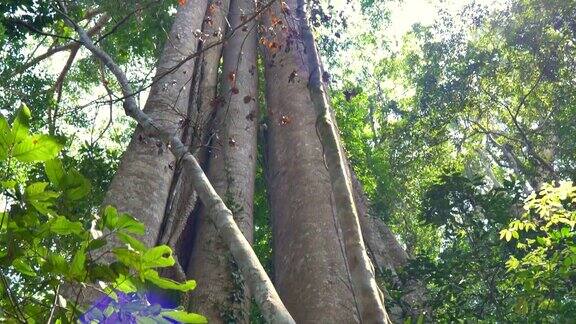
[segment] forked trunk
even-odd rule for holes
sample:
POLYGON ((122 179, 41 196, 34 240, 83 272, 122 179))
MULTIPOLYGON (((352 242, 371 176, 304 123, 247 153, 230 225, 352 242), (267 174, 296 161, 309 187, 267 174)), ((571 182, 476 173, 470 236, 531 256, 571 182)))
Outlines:
MULTIPOLYGON (((122 158, 119 168, 113 179, 104 201, 104 205, 113 205, 123 212, 129 213, 146 224, 146 234, 141 239, 150 246, 155 245, 162 224, 175 162, 165 143, 150 137, 139 126, 122 158)), ((196 52, 198 41, 194 36, 194 31, 201 28, 206 8, 206 0, 189 1, 179 8, 157 67, 155 82, 151 88, 144 110, 161 128, 176 135, 181 131, 181 125, 187 114, 191 78, 194 68, 194 60, 189 60, 173 71, 169 71, 187 56, 196 52)))
MULTIPOLYGON (((212 139, 208 170, 209 179, 218 193, 233 213, 236 222, 248 241, 252 242, 252 221, 254 186, 255 177, 258 110, 256 99, 257 93, 256 54, 256 31, 253 23, 248 23, 228 40, 224 48, 224 60, 222 93, 223 105, 219 106, 213 126, 214 132, 212 139)), ((189 265, 189 275, 193 278, 200 278, 196 292, 192 297, 192 309, 203 314, 213 323, 249 323, 250 296, 234 261, 214 225, 209 219, 204 208, 201 208, 195 227, 196 236, 189 265)), ((239 26, 254 10, 254 2, 250 0, 232 0, 230 5, 229 20, 232 28, 239 26)))
MULTIPOLYGON (((103 206, 112 205, 122 212, 129 213, 146 225, 146 233, 140 239, 149 246, 155 246, 162 225, 175 163, 175 159, 165 143, 154 137, 149 137, 142 127, 138 126, 128 147, 122 157, 120 165, 112 181, 104 199, 103 206)), ((188 60, 172 72, 172 69, 189 55, 197 51, 198 40, 192 36, 195 30, 201 27, 206 7, 206 0, 198 0, 179 7, 173 24, 157 66, 156 75, 143 111, 152 118, 161 130, 176 135, 181 133, 182 123, 187 114, 191 79, 194 68, 194 60, 188 60)), ((80 304, 93 302, 101 294, 91 289, 85 289, 75 286, 65 288, 67 295, 76 296, 81 288, 78 300, 80 304)))

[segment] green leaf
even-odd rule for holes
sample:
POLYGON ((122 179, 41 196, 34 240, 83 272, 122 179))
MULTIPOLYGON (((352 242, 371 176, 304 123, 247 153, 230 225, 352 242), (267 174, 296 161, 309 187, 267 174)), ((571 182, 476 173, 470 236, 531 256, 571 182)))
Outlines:
POLYGON ((53 136, 41 134, 27 137, 16 143, 13 149, 13 156, 22 162, 33 162, 46 161, 55 158, 61 150, 63 146, 59 139, 53 136))
POLYGON ((114 250, 113 248, 113 253, 119 261, 129 267, 134 269, 138 269, 138 270, 142 268, 142 264, 141 257, 138 253, 129 250, 125 248, 115 248, 114 250))
POLYGON ((103 215, 103 220, 105 227, 106 227, 111 230, 115 228, 117 222, 118 216, 117 210, 113 206, 109 205, 104 208, 103 215))
POLYGON ((85 251, 84 247, 81 247, 75 254, 70 265, 70 268, 69 275, 74 278, 78 279, 83 280, 83 275, 85 272, 85 264, 86 258, 85 251))
POLYGON ((57 216, 53 221, 50 227, 50 231, 60 235, 65 235, 74 234, 78 235, 84 232, 84 229, 82 223, 77 221, 73 222, 69 221, 66 217, 62 216, 57 216))
POLYGON ((47 176, 51 183, 59 187, 60 185, 61 179, 64 177, 65 173, 61 161, 57 159, 53 159, 45 162, 45 171, 47 176))
POLYGON ((10 128, 6 119, 2 116, 0 116, 0 161, 7 159, 9 152, 13 142, 13 137, 10 128))
POLYGON ((159 276, 158 272, 152 269, 147 269, 143 274, 144 278, 160 288, 180 291, 185 292, 192 290, 197 286, 195 280, 188 280, 183 283, 179 283, 173 280, 167 278, 163 278, 159 276))
POLYGON ((126 213, 118 214, 117 210, 112 206, 106 206, 104 212, 104 223, 107 228, 111 230, 124 230, 132 233, 141 235, 145 234, 145 226, 140 222, 133 217, 126 213))
POLYGON ((123 233, 118 233, 117 235, 120 240, 125 243, 129 245, 133 249, 140 252, 144 252, 146 250, 146 246, 140 241, 127 234, 123 233))
POLYGON ((106 282, 113 282, 118 276, 108 265, 98 264, 91 264, 87 269, 90 275, 90 277, 93 281, 100 280, 106 282))
POLYGON ((49 183, 43 182, 37 182, 31 184, 26 187, 25 192, 25 200, 35 208, 39 212, 45 215, 52 211, 50 209, 53 205, 54 198, 58 197, 60 195, 58 193, 51 191, 47 191, 45 190, 49 183))
POLYGON ((93 240, 88 244, 87 248, 87 252, 88 251, 96 250, 106 245, 107 243, 105 239, 101 238, 93 240))
POLYGON ((137 291, 137 287, 136 286, 131 279, 123 274, 119 274, 115 282, 115 288, 120 291, 126 293, 136 292, 137 291))
POLYGON ((17 114, 12 126, 12 135, 15 142, 19 142, 23 140, 28 137, 30 125, 31 113, 28 107, 24 103, 17 114))
POLYGON ((69 264, 64 257, 64 256, 57 254, 49 254, 47 257, 47 261, 46 265, 50 267, 51 271, 58 274, 65 274, 67 273, 69 268, 69 264))
POLYGON ((118 218, 116 226, 118 229, 127 231, 135 234, 144 235, 145 233, 145 228, 144 224, 140 222, 128 214, 126 213, 121 213, 118 218))
POLYGON ((161 313, 162 316, 175 320, 182 323, 208 323, 207 319, 204 316, 197 314, 185 312, 185 311, 172 310, 170 311, 165 311, 161 313))
POLYGON ((23 256, 15 259, 12 263, 13 267, 18 271, 23 274, 28 276, 35 277, 36 273, 33 269, 26 261, 23 256))
POLYGON ((78 200, 83 198, 89 194, 91 187, 89 180, 87 179, 76 170, 72 169, 67 172, 61 180, 61 184, 60 186, 65 192, 65 197, 70 200, 78 200))
POLYGON ((143 267, 147 268, 158 267, 168 267, 174 265, 175 261, 172 256, 172 252, 171 248, 165 245, 154 247, 144 252, 142 259, 143 267))

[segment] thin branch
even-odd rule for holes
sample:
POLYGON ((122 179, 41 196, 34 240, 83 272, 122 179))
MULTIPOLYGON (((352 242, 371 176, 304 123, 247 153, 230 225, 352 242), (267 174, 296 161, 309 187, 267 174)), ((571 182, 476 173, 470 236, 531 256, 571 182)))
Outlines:
MULTIPOLYGON (((8 78, 13 78, 13 77, 22 73, 28 69, 36 65, 46 59, 60 52, 69 50, 71 51, 80 47, 80 43, 76 40, 72 41, 72 42, 62 45, 49 48, 46 52, 32 59, 20 67, 15 70, 8 78)), ((106 13, 99 18, 93 27, 87 31, 88 35, 91 36, 101 31, 110 18, 106 13)))
POLYGON ((48 319, 47 322, 49 324, 51 323, 57 307, 58 303, 58 299, 60 287, 60 285, 59 283, 57 287, 55 290, 55 294, 53 304, 51 308, 50 314, 48 319))

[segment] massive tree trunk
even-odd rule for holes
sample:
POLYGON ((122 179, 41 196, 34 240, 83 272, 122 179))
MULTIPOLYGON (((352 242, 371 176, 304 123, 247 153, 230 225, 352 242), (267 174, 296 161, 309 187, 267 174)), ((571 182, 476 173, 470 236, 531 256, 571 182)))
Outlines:
MULTIPOLYGON (((188 115, 184 137, 185 142, 203 167, 207 164, 209 140, 211 132, 211 126, 214 113, 218 82, 218 71, 222 54, 222 41, 227 28, 227 22, 226 18, 229 8, 229 1, 212 0, 207 8, 199 48, 200 54, 196 59, 195 63, 197 67, 194 72, 191 92, 189 100, 188 115)), ((170 201, 166 212, 167 220, 160 243, 174 247, 179 241, 178 254, 183 256, 183 264, 187 264, 189 253, 186 243, 191 243, 186 236, 180 241, 180 235, 184 228, 194 220, 188 217, 197 205, 197 196, 190 178, 186 172, 182 172, 182 163, 179 164, 172 183, 170 201), (183 246, 184 251, 179 250, 183 246)))
MULTIPOLYGON (((118 169, 105 196, 103 206, 112 205, 120 211, 129 213, 146 225, 146 234, 140 239, 149 246, 155 246, 162 226, 175 164, 175 159, 168 149, 167 144, 154 137, 150 137, 142 127, 138 126, 122 158, 118 169)), ((157 123, 161 130, 179 136, 182 124, 187 115, 191 79, 194 72, 194 60, 188 60, 172 72, 171 70, 188 56, 197 51, 198 39, 192 36, 195 30, 201 27, 206 7, 206 0, 199 0, 180 6, 158 63, 156 75, 143 111, 157 123)), ((79 300, 81 304, 91 302, 101 294, 90 289, 83 289, 79 300)), ((72 297, 78 293, 73 290, 82 288, 66 287, 72 297)))
POLYGON ((266 49, 267 68, 266 72, 270 121, 269 144, 269 180, 273 218, 276 276, 279 293, 297 321, 308 322, 318 321, 345 322, 358 321, 374 323, 384 323, 389 321, 375 280, 375 276, 364 246, 357 213, 342 151, 322 81, 324 77, 312 35, 307 23, 304 1, 292 1, 281 4, 275 11, 270 11, 266 20, 266 34, 261 42, 266 49), (327 274, 323 281, 314 271, 327 274), (296 8, 297 17, 293 17, 290 8, 296 8), (343 289, 340 293, 329 290, 343 289), (339 256, 333 251, 340 251, 339 256))
POLYGON ((265 49, 268 116, 267 178, 270 197, 273 231, 275 283, 279 293, 297 323, 354 323, 360 320, 345 258, 342 238, 334 212, 333 194, 328 173, 324 163, 322 146, 316 131, 316 115, 307 86, 309 74, 304 53, 293 25, 294 19, 283 19, 291 9, 297 7, 296 1, 287 1, 281 5, 273 6, 264 19, 266 34, 260 39, 265 49))
MULTIPOLYGON (((174 156, 168 151, 166 144, 154 138, 150 138, 139 125, 122 159, 119 168, 113 179, 104 201, 104 205, 113 205, 123 212, 129 213, 146 224, 146 234, 141 239, 149 246, 155 245, 162 224, 175 162, 174 156)), ((193 36, 195 31, 201 28, 207 4, 206 0, 187 1, 185 5, 180 6, 157 67, 155 82, 151 88, 144 110, 158 125, 169 133, 176 134, 181 132, 181 121, 186 118, 188 107, 191 77, 194 69, 194 60, 188 60, 178 68, 170 72, 173 67, 197 50, 198 40, 193 36)))
POLYGON ((94 44, 83 28, 68 20, 69 24, 74 28, 80 37, 80 42, 96 56, 113 74, 120 84, 124 100, 124 108, 127 115, 135 119, 142 127, 145 132, 167 143, 167 147, 177 160, 182 160, 191 178, 200 199, 206 208, 209 216, 236 262, 249 287, 253 293, 264 318, 270 323, 294 323, 292 317, 287 311, 249 243, 242 233, 234 220, 233 214, 223 201, 209 181, 196 159, 182 142, 181 138, 163 127, 139 108, 133 95, 133 90, 125 73, 106 52, 94 44))
POLYGON ((321 68, 320 59, 305 10, 306 5, 304 0, 300 0, 296 11, 298 15, 295 21, 299 22, 301 36, 309 70, 308 88, 316 115, 316 127, 324 152, 324 160, 329 174, 334 201, 335 212, 343 237, 345 257, 350 275, 351 284, 360 316, 362 322, 379 323, 388 323, 389 319, 383 304, 384 301, 376 283, 374 271, 367 254, 363 240, 349 176, 347 170, 347 166, 328 98, 325 82, 325 75, 321 68))
MULTIPOLYGON (((218 193, 233 212, 236 222, 248 241, 252 242, 253 224, 252 220, 256 157, 257 124, 258 120, 256 57, 256 31, 253 23, 249 23, 228 40, 224 48, 224 59, 222 95, 224 102, 218 109, 214 124, 214 135, 212 139, 208 172, 208 176, 218 193)), ((234 261, 213 224, 209 219, 204 208, 201 208, 194 229, 196 233, 188 272, 191 278, 200 278, 196 292, 192 297, 192 309, 203 314, 213 323, 249 323, 250 296, 234 261)), ((250 0, 232 0, 230 5, 229 20, 232 28, 239 26, 254 10, 254 2, 250 0)))
MULTIPOLYGON (((189 100, 188 112, 183 135, 183 141, 189 148, 203 168, 207 165, 209 141, 213 116, 216 107, 214 103, 216 98, 218 83, 218 71, 222 54, 222 43, 227 27, 227 16, 229 8, 229 1, 212 0, 207 7, 198 48, 199 54, 196 58, 194 72, 192 79, 189 100)), ((185 272, 190 258, 190 247, 193 242, 194 213, 199 207, 197 194, 195 190, 189 173, 185 172, 181 160, 177 165, 171 185, 165 214, 165 218, 159 244, 167 244, 176 252, 174 256, 179 262, 175 268, 164 269, 162 273, 177 280, 184 280, 186 276, 185 272)), ((187 304, 189 295, 187 293, 180 302, 187 304)))

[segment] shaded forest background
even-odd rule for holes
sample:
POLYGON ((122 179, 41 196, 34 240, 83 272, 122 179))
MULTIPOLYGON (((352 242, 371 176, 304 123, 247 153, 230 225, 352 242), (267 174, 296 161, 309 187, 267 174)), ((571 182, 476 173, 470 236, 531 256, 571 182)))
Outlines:
MULTIPOLYGON (((310 17, 326 73, 330 98, 347 157, 368 198, 370 215, 385 222, 405 249, 410 261, 400 271, 378 268, 377 281, 386 294, 386 309, 409 316, 412 306, 403 299, 414 288, 413 281, 425 283, 428 321, 454 321, 569 322, 576 312, 575 272, 576 268, 576 188, 572 183, 576 178, 576 1, 509 0, 488 5, 472 2, 456 13, 441 9, 434 25, 414 25, 397 45, 387 35, 391 2, 363 0, 343 2, 311 2, 310 17)), ((136 124, 123 114, 119 88, 111 74, 85 49, 75 49, 35 63, 33 57, 69 42, 75 31, 52 15, 49 5, 34 1, 3 1, 0 6, 0 83, 0 131, 21 123, 34 134, 46 134, 57 140, 45 157, 14 160, 0 154, 2 243, 10 240, 4 215, 18 215, 19 206, 31 204, 40 212, 54 208, 84 224, 98 210, 136 124), (43 180, 54 184, 50 169, 71 179, 56 177, 65 198, 56 202, 44 188, 26 186, 43 180), (60 153, 60 165, 31 163, 50 159, 60 153), (22 113, 23 103, 30 109, 22 113)), ((80 1, 85 8, 97 7, 109 13, 112 23, 98 30, 99 45, 115 59, 132 81, 138 103, 145 101, 159 53, 172 23, 178 1, 80 1)), ((274 274, 270 211, 264 171, 264 154, 260 143, 254 202, 254 251, 269 274, 274 274)), ((38 271, 25 260, 34 257, 27 252, 14 256, 7 243, 0 251, 4 289, 12 279, 18 294, 34 297, 42 278, 30 275, 38 271)), ((262 110, 261 129, 271 122, 265 113, 264 77, 260 78, 258 101, 262 110)), ((10 309, 9 294, 2 294, 0 308, 10 309)), ((21 214, 18 226, 39 222, 21 214)), ((262 321, 260 311, 253 306, 251 321, 262 321)), ((44 271, 53 271, 67 262, 60 260, 44 271)), ((58 293, 49 292, 45 300, 57 300, 58 293)))

